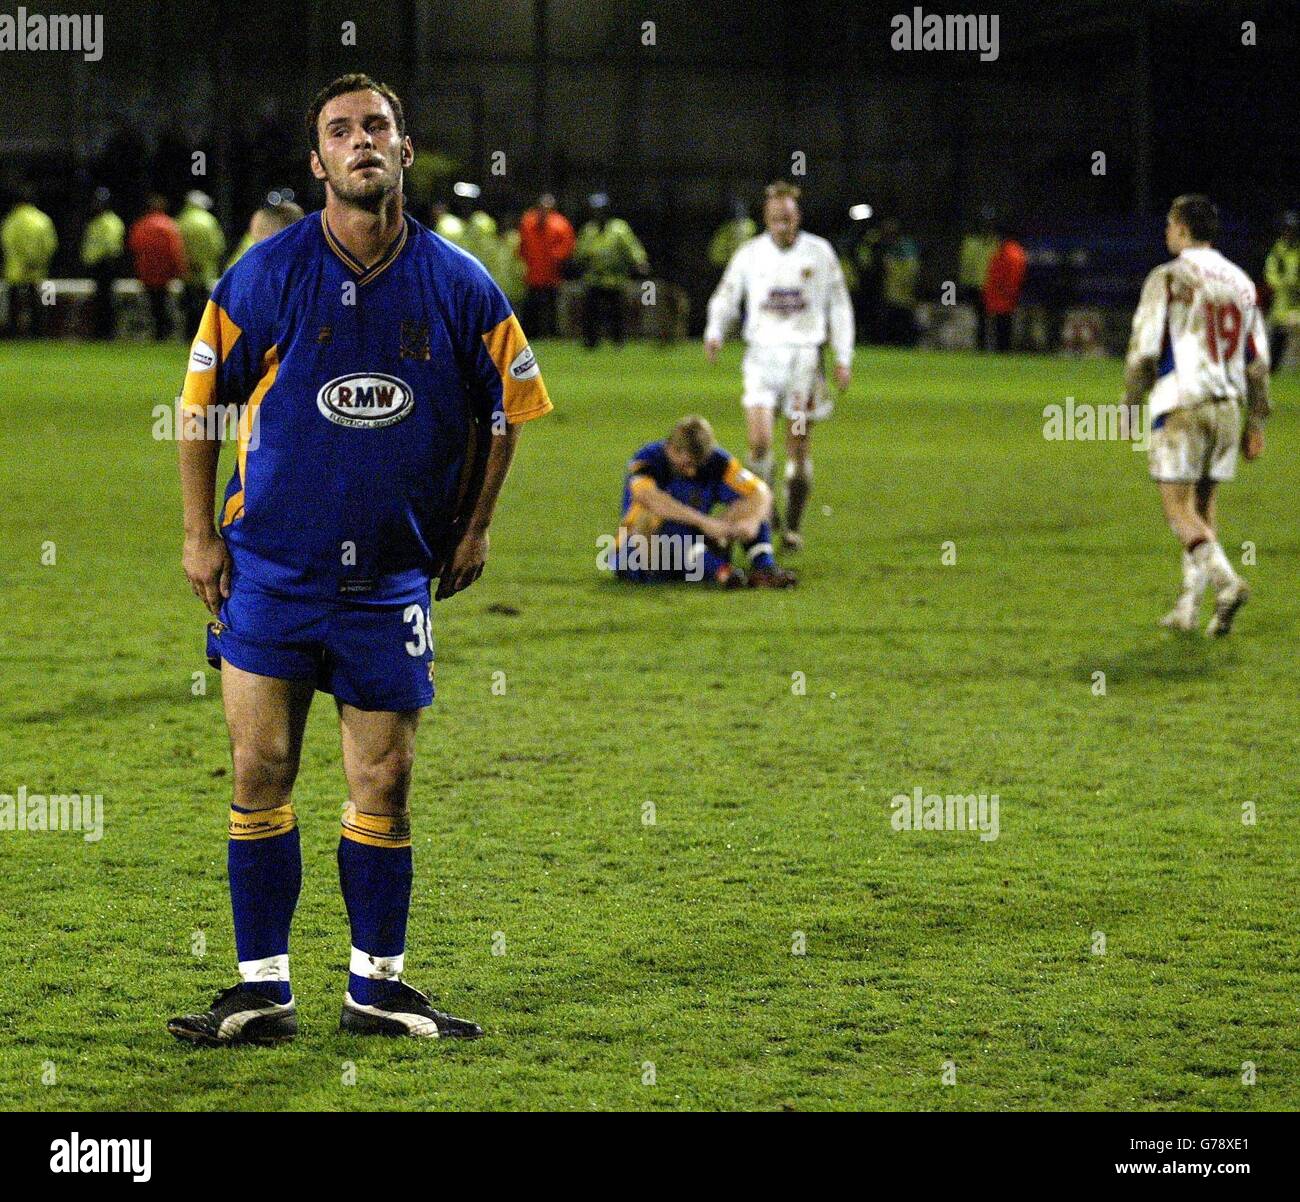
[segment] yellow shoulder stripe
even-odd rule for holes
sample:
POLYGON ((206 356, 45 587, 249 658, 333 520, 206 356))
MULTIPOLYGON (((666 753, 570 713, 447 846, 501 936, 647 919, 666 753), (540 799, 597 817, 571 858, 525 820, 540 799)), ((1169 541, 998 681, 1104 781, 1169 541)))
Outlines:
POLYGON ((216 401, 217 376, 220 366, 225 362, 242 333, 241 329, 219 305, 209 298, 205 307, 191 351, 182 392, 182 404, 185 409, 204 410, 216 401))
POLYGON ((724 483, 734 491, 745 496, 751 495, 758 488, 758 478, 744 467, 738 459, 732 456, 724 475, 724 483))
POLYGON ((247 485, 247 462, 249 451, 256 446, 255 434, 259 411, 263 400, 275 382, 278 372, 278 347, 273 344, 263 358, 263 373, 240 414, 237 456, 239 478, 241 487, 227 502, 223 515, 222 526, 244 517, 247 485))
POLYGON ((516 316, 512 313, 482 336, 485 346, 502 380, 503 392, 503 406, 507 421, 513 424, 543 416, 553 408, 534 356, 516 316))

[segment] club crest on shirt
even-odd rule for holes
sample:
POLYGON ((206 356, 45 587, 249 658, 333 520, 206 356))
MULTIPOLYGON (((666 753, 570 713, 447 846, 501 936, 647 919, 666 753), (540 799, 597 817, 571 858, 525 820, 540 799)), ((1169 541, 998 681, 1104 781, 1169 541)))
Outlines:
POLYGON ((353 429, 386 427, 404 419, 414 407, 414 393, 405 382, 393 376, 376 373, 354 373, 332 379, 320 389, 317 399, 318 411, 332 423, 353 429))
POLYGON ((427 320, 405 319, 400 322, 399 333, 399 357, 425 361, 431 359, 430 328, 427 320))

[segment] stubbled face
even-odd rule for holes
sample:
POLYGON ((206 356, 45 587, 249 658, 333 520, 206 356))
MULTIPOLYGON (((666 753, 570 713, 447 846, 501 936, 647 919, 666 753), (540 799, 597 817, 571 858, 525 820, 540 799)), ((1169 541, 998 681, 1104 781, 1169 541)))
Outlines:
POLYGON ((764 220, 766 228, 775 243, 782 249, 790 249, 799 231, 801 220, 801 215, 798 203, 791 197, 776 197, 766 201, 764 209, 764 220))
POLYGON ((698 465, 689 453, 669 442, 665 448, 665 452, 675 473, 684 477, 693 478, 698 470, 698 465))
POLYGON ((386 198, 401 189, 403 169, 410 166, 414 156, 410 139, 399 134, 394 113, 388 101, 377 92, 366 90, 339 95, 327 102, 317 119, 319 150, 311 153, 312 174, 342 201, 365 208, 377 209, 386 198))

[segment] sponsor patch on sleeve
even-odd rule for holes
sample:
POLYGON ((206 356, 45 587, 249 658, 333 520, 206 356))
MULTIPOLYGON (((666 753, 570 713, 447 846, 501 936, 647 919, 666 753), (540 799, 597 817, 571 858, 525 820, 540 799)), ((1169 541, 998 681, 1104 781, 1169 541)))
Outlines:
POLYGON ((218 357, 213 347, 201 339, 196 339, 192 347, 189 359, 188 367, 190 371, 204 372, 214 369, 218 357))
POLYGON ((539 373, 539 368, 534 354, 530 346, 525 345, 523 349, 516 355, 510 366, 509 370, 511 377, 517 380, 523 380, 536 377, 539 373))

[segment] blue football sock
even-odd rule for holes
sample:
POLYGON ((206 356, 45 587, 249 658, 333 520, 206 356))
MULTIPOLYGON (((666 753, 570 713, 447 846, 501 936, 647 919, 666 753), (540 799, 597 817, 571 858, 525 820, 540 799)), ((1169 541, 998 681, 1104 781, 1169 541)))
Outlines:
POLYGON ((338 854, 340 883, 350 923, 352 947, 347 991, 359 1004, 375 1004, 391 994, 403 970, 405 937, 412 889, 413 867, 409 817, 362 814, 350 803, 344 815, 338 854))
POLYGON ((760 526, 756 537, 744 545, 752 568, 769 569, 776 566, 772 551, 772 537, 770 523, 765 520, 760 526))
POLYGON ((292 999, 288 961, 288 948, 291 923, 301 887, 301 843, 291 802, 272 810, 252 811, 232 805, 229 824, 228 865, 237 954, 243 987, 284 1005, 292 999))

